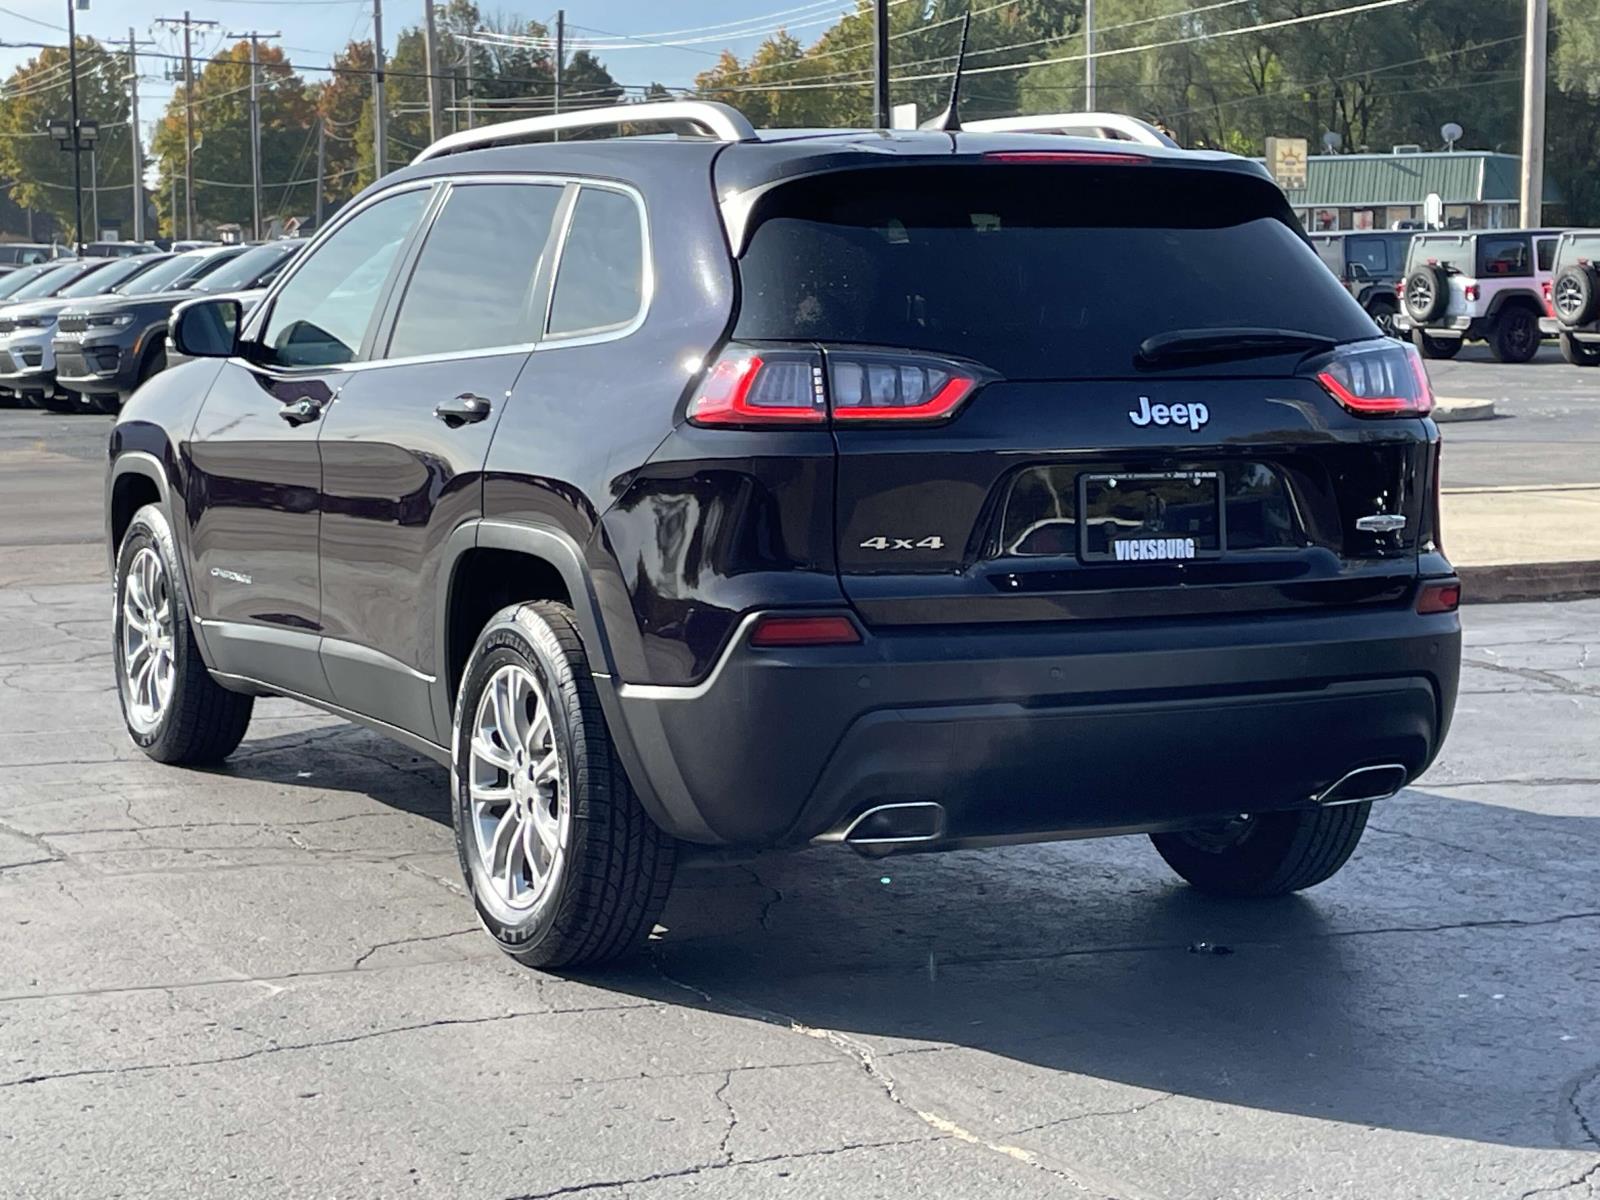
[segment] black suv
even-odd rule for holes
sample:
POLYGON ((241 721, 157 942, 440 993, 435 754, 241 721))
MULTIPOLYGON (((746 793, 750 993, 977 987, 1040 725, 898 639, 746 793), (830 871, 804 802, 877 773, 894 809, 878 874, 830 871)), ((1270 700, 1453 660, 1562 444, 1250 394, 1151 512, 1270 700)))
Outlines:
POLYGON ((1552 278, 1543 284, 1546 316, 1540 319, 1541 332, 1558 335, 1561 352, 1567 362, 1579 366, 1600 366, 1600 230, 1577 230, 1563 233, 1557 243, 1552 266, 1552 278))
POLYGON ((256 695, 290 695, 369 725, 452 767, 452 808, 463 871, 482 922, 505 950, 530 965, 599 961, 641 941, 664 902, 680 847, 789 848, 840 841, 869 854, 1147 831, 1176 872, 1205 890, 1248 897, 1278 894, 1326 880, 1354 850, 1373 800, 1391 795, 1429 766, 1446 734, 1458 684, 1460 587, 1438 543, 1438 431, 1415 349, 1384 337, 1317 259, 1272 179, 1245 158, 1052 135, 850 131, 759 135, 731 108, 687 102, 558 117, 556 121, 685 124, 703 135, 527 143, 551 118, 455 134, 356 198, 245 318, 231 299, 192 300, 173 316, 174 345, 194 360, 152 379, 131 401, 112 432, 106 513, 116 582, 115 667, 128 730, 164 763, 216 762, 240 743, 256 695), (1161 287, 1107 290, 1146 263, 1161 287))
POLYGON ((1390 336, 1399 336, 1394 324, 1400 308, 1398 288, 1413 232, 1408 231, 1316 233, 1310 238, 1319 255, 1383 333, 1390 336))

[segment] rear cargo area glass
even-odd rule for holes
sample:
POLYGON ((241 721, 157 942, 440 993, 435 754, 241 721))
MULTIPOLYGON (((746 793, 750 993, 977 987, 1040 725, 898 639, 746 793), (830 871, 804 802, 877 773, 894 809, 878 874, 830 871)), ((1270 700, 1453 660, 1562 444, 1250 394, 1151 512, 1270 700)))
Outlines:
POLYGON ((1371 322, 1307 245, 1269 185, 1247 176, 1158 165, 1115 166, 982 164, 837 173, 784 185, 764 202, 740 264, 741 304, 735 335, 742 339, 801 339, 930 350, 977 360, 1011 379, 1115 378, 1137 374, 1135 352, 1147 337, 1176 330, 1247 326, 1295 329, 1346 342, 1373 337, 1371 322))

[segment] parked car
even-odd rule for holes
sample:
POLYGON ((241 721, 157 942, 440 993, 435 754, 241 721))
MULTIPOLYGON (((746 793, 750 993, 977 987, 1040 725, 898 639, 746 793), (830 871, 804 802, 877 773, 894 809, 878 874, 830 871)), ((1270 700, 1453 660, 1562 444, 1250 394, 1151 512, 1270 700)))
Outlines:
POLYGON ((113 413, 142 381, 165 368, 166 322, 175 305, 198 283, 244 254, 246 246, 222 246, 189 251, 171 257, 129 283, 116 294, 70 306, 60 314, 53 349, 58 384, 81 397, 85 405, 113 413))
POLYGON ((143 242, 99 241, 87 244, 84 249, 85 256, 102 257, 126 257, 160 253, 159 248, 152 244, 143 242))
POLYGON ((1312 234, 1311 240, 1319 255, 1386 336, 1398 336, 1394 323, 1400 308, 1397 291, 1412 234, 1408 232, 1383 231, 1363 232, 1312 234))
MULTIPOLYGON (((53 296, 76 281, 101 270, 111 263, 106 259, 71 259, 49 264, 35 264, 46 268, 17 288, 0 303, 0 335, 9 334, 15 327, 7 322, 13 313, 30 304, 53 296)), ((18 393, 0 383, 0 400, 11 402, 18 399, 18 393)))
POLYGON ((50 244, 34 243, 2 243, 0 247, 0 276, 15 271, 19 268, 52 261, 69 253, 62 247, 50 244))
POLYGON ((54 271, 66 264, 61 260, 51 260, 24 267, 20 267, 0 275, 0 305, 9 299, 13 294, 48 272, 54 271))
MULTIPOLYGON (((192 291, 212 295, 226 295, 240 304, 242 313, 248 313, 265 294, 270 285, 305 244, 305 239, 281 239, 250 247, 245 253, 195 284, 192 291)), ((169 340, 165 353, 167 370, 187 360, 172 347, 169 340)))
POLYGON ((1540 320, 1541 331, 1558 337, 1562 355, 1567 362, 1581 366, 1600 366, 1600 230, 1571 230, 1560 235, 1555 249, 1550 281, 1543 283, 1543 297, 1546 313, 1540 320))
POLYGON ((1453 358, 1466 340, 1485 340, 1497 361, 1516 364, 1531 360, 1539 349, 1543 284, 1550 280, 1559 230, 1503 230, 1490 232, 1430 233, 1416 234, 1409 249, 1401 291, 1403 309, 1396 320, 1396 328, 1409 335, 1420 352, 1427 358, 1453 358))
POLYGON ((111 431, 105 513, 115 581, 115 678, 130 737, 158 762, 215 763, 240 744, 258 694, 295 697, 367 724, 452 767, 451 806, 463 872, 480 920, 506 952, 533 966, 597 962, 642 942, 666 899, 681 846, 752 850, 841 842, 869 855, 1141 831, 1193 886, 1231 896, 1274 896, 1328 879, 1355 849, 1372 805, 1424 771, 1446 735, 1458 686, 1460 585, 1438 542, 1438 436, 1426 374, 1415 348, 1384 337, 1308 246, 1283 194, 1260 165, 1226 154, 1047 134, 919 131, 767 134, 724 105, 680 101, 563 115, 559 128, 654 123, 701 137, 524 142, 557 126, 547 117, 453 134, 351 200, 248 315, 229 298, 189 299, 171 321, 176 348, 207 363, 151 378, 111 431), (1159 289, 1105 289, 1103 280, 1148 277, 1159 289))
POLYGON ((78 407, 78 396, 57 384, 53 341, 60 312, 86 298, 105 295, 149 270, 166 256, 137 256, 101 261, 101 267, 83 274, 50 297, 15 305, 0 313, 0 386, 13 395, 53 411, 66 412, 78 407))

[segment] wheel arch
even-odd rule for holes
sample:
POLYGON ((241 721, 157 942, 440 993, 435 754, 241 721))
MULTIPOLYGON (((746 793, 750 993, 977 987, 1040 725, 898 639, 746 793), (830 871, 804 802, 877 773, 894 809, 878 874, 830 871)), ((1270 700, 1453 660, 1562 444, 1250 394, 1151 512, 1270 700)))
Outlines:
POLYGON ((120 545, 134 514, 146 504, 155 503, 163 509, 170 526, 173 522, 170 485, 161 463, 147 451, 125 451, 112 461, 107 480, 105 512, 108 553, 113 570, 120 545))
POLYGON ((1534 291, 1521 288, 1499 292, 1491 301, 1486 315, 1493 318, 1510 307, 1525 307, 1531 309, 1536 317, 1544 315, 1542 301, 1534 291))

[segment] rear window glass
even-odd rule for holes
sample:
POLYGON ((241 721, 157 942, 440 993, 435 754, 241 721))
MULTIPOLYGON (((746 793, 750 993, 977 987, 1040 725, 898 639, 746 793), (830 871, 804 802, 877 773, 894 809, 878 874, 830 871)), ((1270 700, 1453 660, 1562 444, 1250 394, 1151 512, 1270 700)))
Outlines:
POLYGON ((1256 326, 1296 329, 1347 341, 1373 336, 1370 322, 1288 220, 1282 200, 1253 178, 1163 167, 1090 168, 1007 166, 899 169, 828 175, 789 185, 768 197, 741 261, 741 308, 735 335, 746 339, 807 339, 931 350, 974 359, 1012 378, 1111 377, 1132 374, 1138 345, 1153 335, 1183 329, 1256 326))
POLYGON ((1418 239, 1413 245, 1409 259, 1410 266, 1412 270, 1431 264, 1447 267, 1468 275, 1475 274, 1471 240, 1464 238, 1443 238, 1439 239, 1418 239))
POLYGON ((1559 256, 1562 266, 1573 265, 1581 260, 1590 263, 1600 262, 1600 233, 1577 235, 1564 240, 1561 246, 1559 256))

